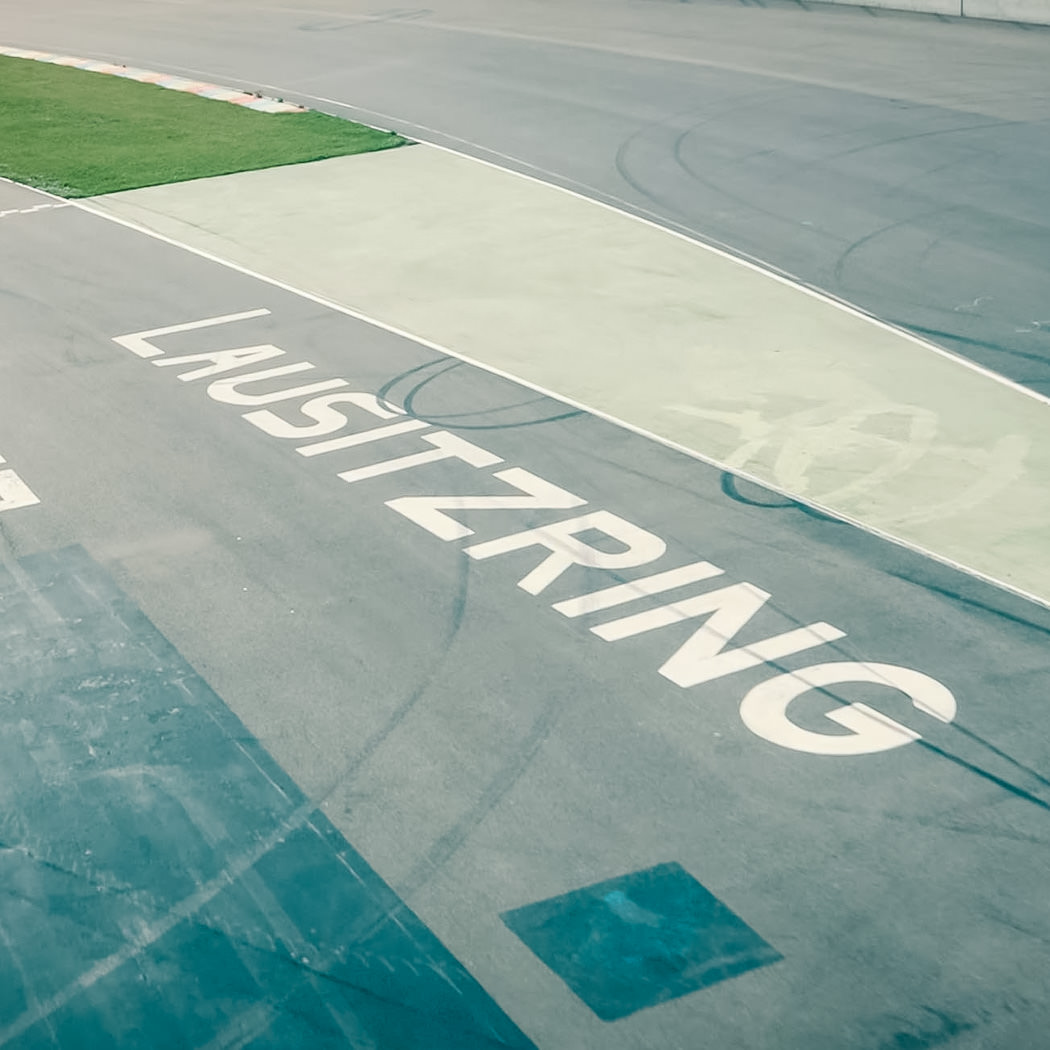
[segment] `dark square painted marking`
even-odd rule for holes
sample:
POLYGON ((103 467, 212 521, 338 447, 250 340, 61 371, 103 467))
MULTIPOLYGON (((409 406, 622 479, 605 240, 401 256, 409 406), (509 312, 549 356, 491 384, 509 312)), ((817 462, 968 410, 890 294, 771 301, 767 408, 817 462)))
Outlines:
POLYGON ((309 801, 170 644, 80 547, 0 565, 0 964, 0 1044, 13 1050, 184 1050, 188 1047, 241 1047, 247 1050, 418 1050, 536 1050, 470 975, 309 801))
POLYGON ((672 862, 603 882, 502 914, 503 922, 603 1020, 611 1021, 780 960, 782 956, 678 864, 672 862))

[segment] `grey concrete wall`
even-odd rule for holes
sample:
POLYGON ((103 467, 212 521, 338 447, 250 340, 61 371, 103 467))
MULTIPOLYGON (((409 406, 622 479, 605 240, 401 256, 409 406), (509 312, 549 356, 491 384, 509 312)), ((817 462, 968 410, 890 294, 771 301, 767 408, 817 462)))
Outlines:
POLYGON ((948 15, 1001 20, 1050 25, 1050 0, 817 0, 817 2, 848 4, 856 6, 877 7, 899 10, 908 10, 948 15))
POLYGON ((963 0, 963 14, 970 17, 997 19, 1050 25, 1050 0, 963 0))

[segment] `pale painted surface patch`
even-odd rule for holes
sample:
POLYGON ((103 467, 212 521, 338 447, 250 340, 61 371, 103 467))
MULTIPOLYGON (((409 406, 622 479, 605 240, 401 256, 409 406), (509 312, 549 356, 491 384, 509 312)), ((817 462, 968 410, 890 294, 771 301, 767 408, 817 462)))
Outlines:
POLYGON ((1041 597, 1050 598, 1050 416, 1045 400, 839 305, 666 231, 547 186, 439 150, 417 148, 139 190, 95 199, 91 206, 332 300, 624 420, 896 537, 1041 597))

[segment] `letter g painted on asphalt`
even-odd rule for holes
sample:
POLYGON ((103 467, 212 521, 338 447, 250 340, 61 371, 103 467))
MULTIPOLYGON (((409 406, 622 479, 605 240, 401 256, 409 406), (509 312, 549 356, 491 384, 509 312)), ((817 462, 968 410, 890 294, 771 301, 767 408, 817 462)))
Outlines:
POLYGON ((745 725, 755 734, 777 745, 812 754, 850 756, 887 751, 921 738, 919 734, 860 702, 851 703, 826 713, 826 717, 850 731, 848 735, 820 733, 804 729, 789 719, 788 708, 792 701, 811 689, 850 683, 869 683, 887 686, 906 694, 917 709, 944 723, 952 722, 957 708, 953 694, 939 682, 923 673, 894 665, 848 661, 820 664, 772 678, 751 689, 741 702, 740 715, 745 725))

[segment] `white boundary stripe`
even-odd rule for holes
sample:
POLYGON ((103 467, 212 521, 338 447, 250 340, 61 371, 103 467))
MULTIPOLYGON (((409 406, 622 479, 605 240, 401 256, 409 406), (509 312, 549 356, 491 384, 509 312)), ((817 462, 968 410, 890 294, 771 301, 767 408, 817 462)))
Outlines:
POLYGON ((58 209, 71 206, 70 202, 66 201, 58 203, 48 202, 32 206, 28 208, 16 209, 0 210, 0 219, 14 215, 24 215, 33 214, 41 211, 58 209))
POLYGON ((83 201, 73 201, 74 208, 125 227, 340 313, 468 364, 589 414, 729 474, 757 485, 820 513, 1008 592, 1042 607, 1050 609, 1050 596, 1045 598, 904 539, 812 500, 797 495, 757 476, 597 409, 437 343, 369 316, 359 311, 225 259, 205 250, 188 245, 129 220, 111 215, 83 201))

